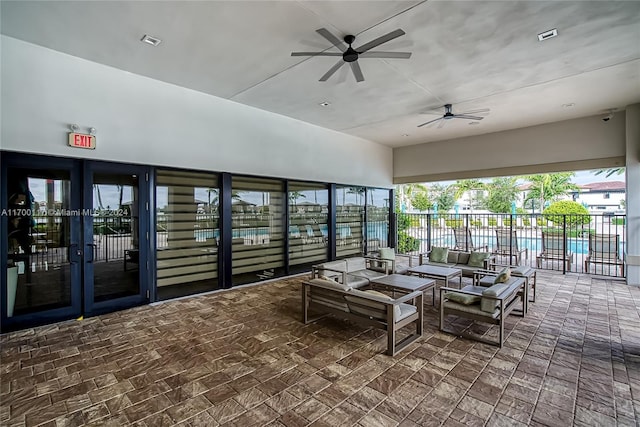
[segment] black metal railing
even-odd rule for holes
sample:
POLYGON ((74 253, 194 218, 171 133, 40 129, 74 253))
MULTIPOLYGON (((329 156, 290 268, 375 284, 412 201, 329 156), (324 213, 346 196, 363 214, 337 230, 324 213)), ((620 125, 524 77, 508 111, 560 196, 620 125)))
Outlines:
POLYGON ((427 252, 432 246, 447 247, 451 249, 485 251, 495 254, 499 260, 505 263, 526 265, 565 272, 587 273, 617 277, 625 277, 626 215, 553 215, 531 214, 398 214, 398 237, 397 248, 399 252, 416 254, 427 252))

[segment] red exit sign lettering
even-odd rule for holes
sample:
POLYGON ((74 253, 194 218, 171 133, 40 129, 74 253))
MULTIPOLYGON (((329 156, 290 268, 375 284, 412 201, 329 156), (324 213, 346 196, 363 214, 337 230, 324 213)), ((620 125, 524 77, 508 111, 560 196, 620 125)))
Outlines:
POLYGON ((96 149, 96 140, 95 136, 89 134, 73 133, 69 133, 68 145, 72 147, 88 149, 96 149))

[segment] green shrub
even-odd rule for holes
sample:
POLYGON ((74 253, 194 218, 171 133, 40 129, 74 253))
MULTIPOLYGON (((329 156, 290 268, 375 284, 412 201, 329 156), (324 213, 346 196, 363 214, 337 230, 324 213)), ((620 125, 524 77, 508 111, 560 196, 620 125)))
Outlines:
POLYGON ((470 225, 474 227, 481 227, 482 225, 482 221, 480 220, 470 220, 470 225))
POLYGON ((559 201, 553 203, 543 211, 543 217, 547 220, 559 226, 564 224, 566 219, 566 225, 576 225, 589 224, 591 220, 588 210, 581 204, 573 201, 559 201))
POLYGON ((612 224, 617 225, 625 225, 625 218, 617 217, 618 218, 613 218, 611 221, 612 224))
POLYGON ((420 246, 420 242, 418 239, 408 235, 405 231, 398 231, 398 253, 406 253, 418 251, 420 246))
POLYGON ((503 225, 508 227, 511 226, 511 222, 512 222, 510 218, 507 218, 503 219, 503 225))
POLYGON ((495 218, 488 218, 488 226, 494 227, 497 226, 497 219, 495 218))

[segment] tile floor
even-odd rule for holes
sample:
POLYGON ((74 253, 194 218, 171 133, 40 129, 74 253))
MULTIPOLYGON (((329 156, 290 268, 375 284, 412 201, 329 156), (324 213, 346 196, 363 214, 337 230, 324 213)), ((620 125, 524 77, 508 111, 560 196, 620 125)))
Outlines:
MULTIPOLYGON (((386 344, 383 332, 329 319, 305 326, 300 321, 300 277, 119 312, 80 321, 71 321, 0 336, 1 351, 0 392, 0 425, 53 426, 81 425, 198 426, 385 426, 478 425, 497 426, 640 425, 640 289, 585 275, 539 272, 539 298, 525 318, 509 317, 507 342, 502 349, 437 332, 437 311, 426 302, 425 337, 392 358, 383 354, 386 344)), ((475 330, 494 334, 496 330, 472 325, 475 330)))

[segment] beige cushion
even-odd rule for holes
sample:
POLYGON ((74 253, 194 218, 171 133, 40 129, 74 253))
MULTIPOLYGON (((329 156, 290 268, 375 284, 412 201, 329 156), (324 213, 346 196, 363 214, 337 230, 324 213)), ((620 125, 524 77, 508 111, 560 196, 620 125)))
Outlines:
POLYGON ((457 251, 449 250, 448 252, 447 259, 447 263, 451 263, 455 264, 459 262, 459 252, 457 251))
POLYGON ((342 284, 333 280, 329 279, 316 278, 310 280, 309 283, 317 285, 321 285, 328 288, 344 291, 350 291, 353 287, 347 284, 342 284))
MULTIPOLYGON (((365 315, 380 320, 386 320, 386 305, 382 303, 372 300, 368 297, 374 296, 387 301, 392 301, 394 299, 387 295, 377 291, 371 290, 362 291, 358 290, 352 290, 349 296, 344 296, 349 302, 354 303, 349 305, 350 311, 356 313, 365 315), (366 307, 371 307, 370 309, 366 307)), ((397 320, 401 316, 402 312, 400 306, 396 305, 394 308, 394 319, 397 320)))
POLYGON ((364 257, 353 257, 351 258, 347 258, 346 261, 347 272, 352 272, 360 270, 365 270, 366 268, 366 261, 364 257))
POLYGON ((447 263, 449 249, 445 247, 433 247, 430 253, 429 254, 429 261, 434 262, 443 263, 447 263))
POLYGON ((511 271, 509 267, 504 267, 498 274, 495 278, 494 280, 494 284, 502 283, 506 283, 511 277, 511 271))
POLYGON ((471 252, 469 260, 467 264, 470 266, 477 267, 482 267, 484 266, 484 262, 490 255, 490 253, 486 252, 471 252))
POLYGON ((454 292, 445 293, 445 297, 452 301, 465 305, 469 305, 478 303, 481 299, 481 297, 477 295, 471 295, 462 293, 454 292))
POLYGON ((379 250, 379 254, 380 258, 390 260, 395 260, 395 250, 392 248, 380 248, 379 250))
POLYGON ((469 259, 470 257, 470 253, 466 252, 459 252, 458 255, 458 261, 456 261, 460 264, 468 264, 469 259))
POLYGON ((499 301, 496 299, 484 298, 487 297, 495 297, 499 295, 503 291, 509 287, 507 284, 499 283, 501 284, 496 284, 484 290, 482 293, 483 298, 481 300, 481 310, 491 313, 494 312, 499 305, 499 301))

